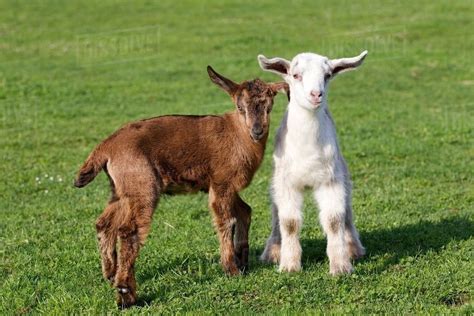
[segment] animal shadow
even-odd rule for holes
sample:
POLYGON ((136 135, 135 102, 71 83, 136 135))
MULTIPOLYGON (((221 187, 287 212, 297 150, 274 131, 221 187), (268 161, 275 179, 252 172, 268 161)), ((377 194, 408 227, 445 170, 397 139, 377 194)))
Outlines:
MULTIPOLYGON (((384 255, 388 257, 383 263, 381 271, 385 270, 389 267, 398 263, 404 258, 417 255, 422 255, 430 251, 438 251, 444 248, 448 244, 453 241, 467 240, 474 235, 474 222, 466 217, 452 217, 435 222, 424 220, 415 223, 394 228, 380 229, 372 231, 360 231, 361 240, 366 249, 367 253, 360 261, 365 262, 373 260, 380 255, 384 255)), ((304 255, 303 261, 313 262, 325 259, 326 239, 306 239, 301 241, 304 255)))
MULTIPOLYGON (((393 228, 381 229, 370 231, 360 231, 361 240, 367 251, 367 255, 359 261, 366 262, 374 260, 381 255, 387 256, 381 267, 380 272, 398 263, 404 258, 427 253, 429 251, 439 251, 452 241, 466 240, 474 235, 474 222, 466 217, 452 217, 436 222, 422 220, 416 223, 393 228)), ((177 271, 184 270, 191 274, 196 282, 209 282, 216 278, 216 273, 210 270, 218 270, 217 276, 222 272, 219 263, 219 256, 208 258, 197 256, 187 257, 183 256, 161 264, 158 269, 150 267, 144 267, 144 271, 137 276, 140 282, 155 278, 158 274, 176 270, 177 271), (197 267, 204 270, 195 271, 197 267)), ((304 265, 326 260, 326 239, 302 239, 303 256, 302 260, 304 265)), ((259 255, 263 252, 263 247, 250 247, 249 260, 250 270, 246 273, 254 273, 262 269, 267 269, 268 265, 259 261, 259 255)), ((164 299, 159 293, 141 293, 138 298, 137 307, 142 307, 150 305, 164 299)))

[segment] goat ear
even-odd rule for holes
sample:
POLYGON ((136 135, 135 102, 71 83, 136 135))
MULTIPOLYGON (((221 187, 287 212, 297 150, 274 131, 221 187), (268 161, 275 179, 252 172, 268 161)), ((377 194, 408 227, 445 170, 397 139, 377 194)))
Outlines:
POLYGON ((330 60, 330 63, 332 68, 332 72, 334 75, 340 73, 352 70, 356 68, 362 64, 368 52, 369 51, 365 50, 359 55, 355 57, 347 58, 336 59, 330 60))
POLYGON ((263 70, 271 72, 284 76, 288 75, 288 74, 290 67, 290 63, 288 60, 281 58, 278 57, 269 59, 267 58, 263 55, 258 55, 258 57, 257 58, 260 66, 263 70))
POLYGON ((236 92, 238 88, 238 84, 237 84, 231 80, 224 77, 216 72, 212 67, 208 65, 207 67, 207 71, 210 78, 213 83, 220 87, 230 95, 232 96, 236 92))
POLYGON ((276 94, 277 92, 288 93, 289 91, 289 87, 288 83, 284 82, 278 82, 276 83, 271 83, 269 84, 272 91, 276 94))
POLYGON ((270 86, 271 89, 275 95, 279 92, 285 93, 287 96, 289 101, 290 91, 290 89, 288 84, 285 82, 278 82, 276 83, 271 83, 270 86))

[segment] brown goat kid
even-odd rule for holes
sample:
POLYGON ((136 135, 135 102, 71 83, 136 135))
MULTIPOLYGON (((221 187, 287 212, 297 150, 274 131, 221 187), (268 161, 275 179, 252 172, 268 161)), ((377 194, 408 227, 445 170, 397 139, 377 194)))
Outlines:
POLYGON ((96 223, 103 274, 118 289, 117 302, 120 308, 136 304, 136 284, 134 272, 134 263, 149 231, 153 213, 161 194, 175 194, 202 191, 209 192, 209 206, 212 212, 220 243, 221 262, 225 272, 230 275, 237 274, 248 267, 248 235, 251 218, 251 208, 239 197, 238 192, 248 186, 261 162, 264 154, 274 96, 281 90, 289 91, 287 84, 282 82, 269 84, 257 79, 238 84, 220 75, 209 66, 207 70, 211 80, 231 96, 237 110, 220 116, 191 116, 177 115, 163 116, 130 123, 117 131, 97 146, 80 169, 74 186, 83 188, 103 169, 110 181, 112 196, 106 208, 96 223), (117 257, 117 240, 121 241, 117 257))

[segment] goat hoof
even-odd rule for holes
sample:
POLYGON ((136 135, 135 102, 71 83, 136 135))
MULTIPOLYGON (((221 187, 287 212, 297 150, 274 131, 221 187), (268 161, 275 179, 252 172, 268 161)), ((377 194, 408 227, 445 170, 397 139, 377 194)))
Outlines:
POLYGON ((134 294, 129 288, 125 288, 121 287, 117 289, 117 304, 118 308, 123 309, 127 308, 135 304, 136 302, 136 298, 134 294))
POLYGON ((366 253, 365 248, 356 246, 354 246, 350 248, 350 253, 351 259, 355 259, 354 260, 362 258, 366 253))
POLYGON ((342 264, 330 264, 330 274, 333 276, 337 276, 350 274, 353 272, 353 268, 350 262, 342 264))
POLYGON ((266 247, 264 251, 260 257, 260 260, 265 263, 271 263, 278 264, 280 260, 280 248, 281 248, 280 244, 271 244, 266 247))
POLYGON ((246 265, 240 266, 239 265, 239 270, 241 274, 247 274, 249 269, 249 267, 247 263, 246 265))
POLYGON ((238 269, 242 274, 248 271, 248 266, 249 268, 248 262, 249 261, 241 258, 243 257, 237 257, 235 261, 236 265, 238 269))
POLYGON ((245 273, 248 269, 249 264, 248 263, 248 253, 249 251, 247 247, 235 252, 234 261, 234 262, 241 273, 245 273))
POLYGON ((239 271, 243 272, 243 271, 248 269, 248 261, 245 261, 241 259, 238 257, 236 257, 234 261, 239 271))
POLYGON ((120 287, 116 290, 118 290, 118 292, 122 294, 126 294, 130 292, 131 291, 127 288, 120 287))
POLYGON ((236 265, 231 265, 233 266, 225 267, 224 269, 225 273, 229 276, 233 276, 241 274, 240 273, 239 267, 238 269, 236 265))
POLYGON ((299 266, 289 266, 291 267, 284 266, 280 266, 278 269, 279 272, 283 273, 287 272, 286 273, 300 272, 301 271, 301 267, 299 266))
POLYGON ((296 272, 300 272, 301 270, 301 264, 299 260, 296 260, 292 262, 281 262, 278 269, 281 273, 285 272, 289 273, 296 272))

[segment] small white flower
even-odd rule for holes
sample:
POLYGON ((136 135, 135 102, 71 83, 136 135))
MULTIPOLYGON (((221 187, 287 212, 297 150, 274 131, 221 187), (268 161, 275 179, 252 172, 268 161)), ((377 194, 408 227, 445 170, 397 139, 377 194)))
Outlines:
POLYGON ((52 181, 55 179, 51 176, 50 178, 49 176, 49 180, 52 181))
POLYGON ((47 194, 48 192, 48 190, 45 190, 44 193, 47 194))
POLYGON ((37 177, 35 179, 37 182, 41 180, 39 179, 41 178, 37 177))

